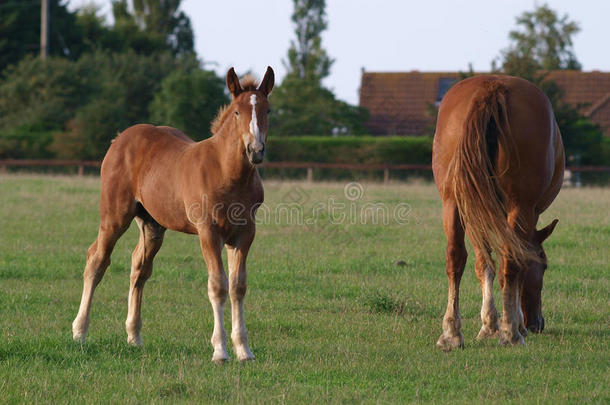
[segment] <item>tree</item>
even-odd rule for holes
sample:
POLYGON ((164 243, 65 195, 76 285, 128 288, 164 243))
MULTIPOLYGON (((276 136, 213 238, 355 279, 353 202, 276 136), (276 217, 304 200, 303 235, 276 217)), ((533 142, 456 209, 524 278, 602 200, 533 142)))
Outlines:
POLYGON ((341 133, 361 134, 365 132, 364 123, 368 117, 368 112, 361 107, 353 106, 336 99, 333 93, 322 85, 322 80, 329 75, 333 61, 322 47, 321 34, 327 27, 325 8, 325 0, 293 0, 294 8, 292 19, 295 25, 296 40, 291 41, 291 45, 288 51, 288 60, 284 62, 287 73, 280 86, 274 91, 272 102, 275 112, 272 116, 271 129, 275 134, 283 135, 322 134, 327 135, 341 133))
POLYGON ((177 69, 166 77, 161 84, 161 88, 154 96, 150 109, 152 122, 156 124, 173 126, 183 131, 190 136, 198 140, 206 138, 210 135, 210 124, 216 115, 220 107, 230 101, 225 92, 225 82, 213 72, 196 69, 188 71, 177 69))
POLYGON ((327 24, 325 10, 325 0, 293 0, 294 4, 294 11, 291 18, 295 26, 296 41, 291 41, 291 46, 288 51, 288 63, 284 62, 286 68, 288 77, 292 76, 301 79, 310 80, 321 86, 321 80, 329 75, 331 66, 334 61, 330 59, 321 45, 321 33, 327 28, 327 24))
MULTIPOLYGON (((0 0, 0 72, 9 65, 18 63, 25 55, 38 55, 40 51, 40 20, 41 0, 30 1, 0 0)), ((49 55, 54 56, 62 56, 74 59, 78 57, 82 45, 81 34, 76 23, 76 13, 70 12, 67 8, 67 0, 49 0, 50 25, 49 30, 49 55)))
POLYGON ((538 7, 532 12, 525 12, 517 18, 516 23, 523 29, 510 31, 509 37, 513 43, 506 49, 502 51, 502 70, 518 73, 522 76, 531 76, 540 70, 555 70, 562 69, 581 70, 581 65, 574 54, 572 37, 580 31, 579 25, 575 21, 570 21, 567 14, 560 18, 554 10, 551 9, 545 4, 538 7))
MULTIPOLYGON (((522 77, 539 86, 551 101, 562 136, 568 159, 581 163, 586 163, 589 155, 602 141, 603 135, 601 129, 580 113, 581 105, 575 106, 563 102, 564 92, 556 83, 548 79, 549 71, 569 69, 580 70, 581 66, 574 53, 572 37, 580 31, 579 25, 566 15, 560 17, 546 4, 537 7, 533 12, 525 12, 515 20, 520 28, 510 32, 509 37, 512 43, 505 49, 501 51, 500 62, 500 71, 506 74, 522 77)), ((492 64, 492 70, 496 70, 495 60, 492 64)))
POLYGON ((133 0, 133 12, 129 11, 127 0, 115 0, 113 4, 113 13, 118 27, 129 35, 145 34, 153 43, 162 44, 175 55, 194 54, 194 36, 189 17, 183 12, 179 11, 181 0, 133 0))
POLYGON ((163 81, 173 70, 184 68, 183 63, 190 67, 193 62, 176 61, 172 56, 166 53, 160 53, 147 56, 130 51, 123 53, 98 52, 84 56, 75 64, 78 72, 85 72, 73 79, 84 81, 81 85, 83 90, 89 88, 88 97, 78 108, 69 111, 69 119, 62 123, 61 130, 55 132, 50 148, 59 158, 101 159, 117 133, 134 124, 150 122, 149 106, 155 93, 159 90, 163 81), (84 80, 88 77, 92 77, 88 85, 84 80))

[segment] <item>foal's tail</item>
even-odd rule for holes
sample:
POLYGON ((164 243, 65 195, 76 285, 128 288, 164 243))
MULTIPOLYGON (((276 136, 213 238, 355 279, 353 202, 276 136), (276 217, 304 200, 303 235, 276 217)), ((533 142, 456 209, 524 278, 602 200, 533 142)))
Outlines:
POLYGON ((491 252, 495 251, 498 255, 507 256, 521 267, 528 261, 536 258, 530 247, 529 243, 519 236, 508 224, 505 192, 499 185, 498 178, 508 171, 510 167, 498 168, 496 163, 499 150, 504 154, 506 162, 518 162, 516 146, 512 137, 508 120, 507 101, 507 88, 498 81, 489 81, 475 98, 465 121, 465 132, 449 165, 446 185, 447 191, 453 194, 461 219, 471 243, 480 250, 486 263, 493 267, 491 252))

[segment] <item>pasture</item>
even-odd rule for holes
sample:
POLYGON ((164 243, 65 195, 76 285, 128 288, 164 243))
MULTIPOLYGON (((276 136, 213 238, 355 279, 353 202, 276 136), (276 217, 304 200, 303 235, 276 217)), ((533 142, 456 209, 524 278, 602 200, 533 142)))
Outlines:
MULTIPOLYGON (((442 230, 440 200, 432 183, 365 184, 348 190, 341 183, 298 183, 264 181, 267 217, 262 219, 248 259, 248 291, 245 303, 247 328, 256 361, 241 364, 234 359, 221 367, 211 362, 212 313, 206 290, 207 275, 197 238, 168 231, 145 290, 142 308, 144 349, 126 345, 125 323, 131 254, 138 236, 134 223, 116 246, 110 267, 95 294, 87 344, 72 342, 71 325, 79 305, 86 250, 95 237, 98 224, 99 178, 3 174, 0 178, 0 402, 57 402, 334 403, 470 402, 475 401, 546 403, 566 402, 603 403, 610 401, 609 338, 610 188, 563 189, 538 226, 559 218, 559 226, 545 245, 549 261, 543 292, 544 334, 527 336, 525 347, 500 348, 495 339, 477 343, 474 339, 480 327, 480 293, 470 254, 461 289, 461 307, 466 348, 446 353, 435 348, 447 299, 447 282, 444 267, 445 238, 442 230), (309 222, 314 205, 343 204, 345 218, 338 222, 328 210, 322 210, 309 222), (368 202, 383 208, 369 211, 364 220, 351 220, 352 208, 358 217, 368 202)), ((225 311, 225 321, 230 334, 230 305, 225 311)), ((501 303, 497 282, 494 287, 496 303, 501 303)))

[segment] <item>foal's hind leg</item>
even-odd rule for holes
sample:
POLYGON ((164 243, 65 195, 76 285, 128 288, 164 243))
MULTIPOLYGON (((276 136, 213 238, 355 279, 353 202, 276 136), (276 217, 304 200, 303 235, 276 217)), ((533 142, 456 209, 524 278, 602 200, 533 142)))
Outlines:
POLYGON ((72 325, 73 339, 79 342, 84 343, 88 329, 90 317, 90 311, 93 294, 95 289, 101 280, 106 270, 110 263, 110 257, 113 249, 116 242, 128 227, 133 216, 129 214, 119 216, 119 220, 113 220, 106 218, 102 220, 100 226, 97 238, 89 248, 87 255, 87 260, 83 276, 84 281, 81 301, 78 313, 72 325))
POLYGON ((443 332, 436 344, 445 350, 450 350, 454 348, 464 346, 463 337, 461 331, 461 320, 459 308, 459 286, 467 258, 467 253, 464 242, 464 228, 459 217, 457 207, 453 201, 443 201, 443 224, 445 233, 447 238, 446 259, 446 270, 449 282, 448 301, 446 312, 443 321, 443 332))
POLYGON ((112 170, 106 179, 102 172, 102 191, 100 201, 100 225, 96 241, 89 248, 83 277, 84 281, 81 301, 78 313, 72 325, 74 341, 84 342, 89 324, 91 303, 94 291, 101 280, 110 262, 110 257, 115 244, 120 237, 128 228, 135 214, 136 203, 130 191, 129 185, 120 178, 113 178, 112 170))
POLYGON ((482 299, 481 316, 482 326, 476 338, 480 339, 497 336, 499 327, 498 322, 498 313, 494 303, 493 290, 493 283, 495 275, 495 264, 494 267, 486 265, 481 252, 477 249, 475 249, 475 253, 476 257, 475 262, 475 271, 481 285, 482 299))
POLYGON ((247 285, 246 260, 249 249, 254 237, 254 230, 252 230, 238 240, 233 246, 227 245, 227 254, 229 269, 229 285, 232 313, 232 329, 231 336, 237 358, 241 361, 252 360, 255 358, 250 349, 248 343, 248 338, 244 316, 244 298, 246 293, 247 285))
POLYGON ((146 215, 136 217, 136 221, 140 230, 140 235, 138 243, 132 255, 132 262, 128 303, 128 313, 126 321, 127 341, 131 345, 141 346, 142 342, 140 333, 142 325, 141 316, 141 304, 144 285, 146 281, 152 273, 154 257, 162 245, 165 229, 161 226, 148 215, 146 215))

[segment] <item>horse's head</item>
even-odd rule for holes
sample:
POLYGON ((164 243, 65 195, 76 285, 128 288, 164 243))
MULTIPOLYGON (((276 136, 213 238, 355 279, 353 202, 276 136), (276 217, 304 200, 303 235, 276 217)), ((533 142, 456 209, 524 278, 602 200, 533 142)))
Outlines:
POLYGON ((532 243, 537 255, 541 258, 539 262, 531 262, 528 269, 523 278, 521 296, 521 304, 524 316, 525 326, 532 332, 539 333, 543 331, 545 323, 541 308, 541 292, 543 285, 543 278, 547 265, 547 258, 543 248, 542 244, 550 235, 553 231, 558 221, 556 218, 552 223, 540 230, 535 231, 532 243))
POLYGON ((263 160, 268 127, 268 115, 270 111, 270 107, 268 101, 268 97, 272 90, 274 85, 274 73, 272 68, 268 67, 265 75, 258 88, 253 80, 245 81, 242 85, 233 68, 228 71, 226 80, 228 88, 234 99, 229 107, 234 117, 237 129, 244 143, 245 151, 249 161, 253 164, 260 164, 263 160))

